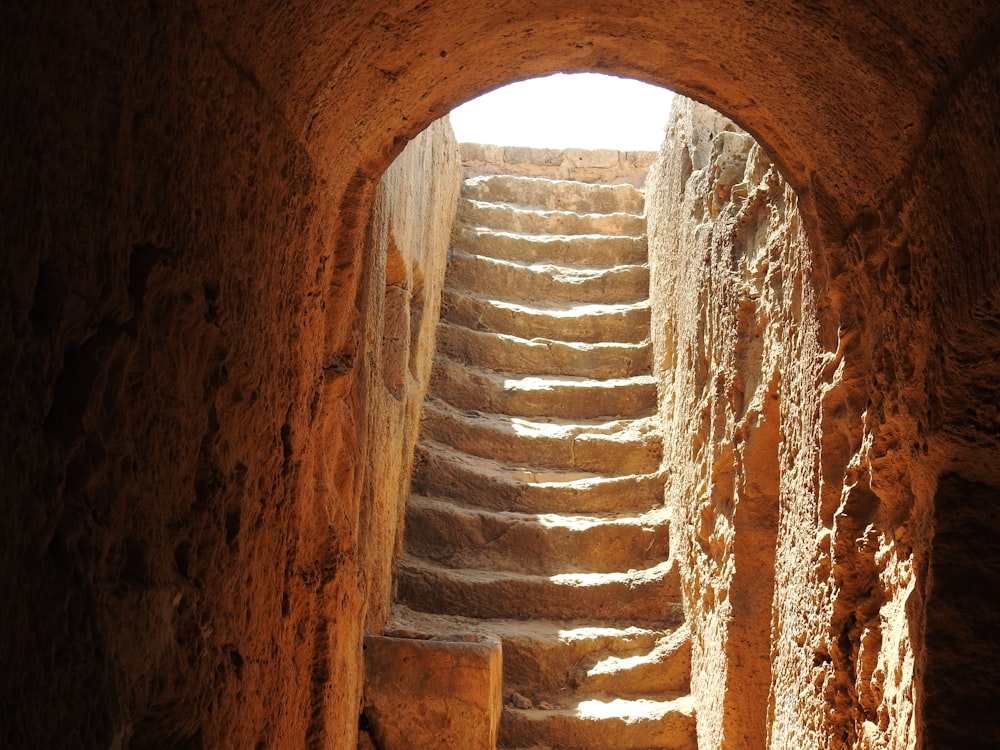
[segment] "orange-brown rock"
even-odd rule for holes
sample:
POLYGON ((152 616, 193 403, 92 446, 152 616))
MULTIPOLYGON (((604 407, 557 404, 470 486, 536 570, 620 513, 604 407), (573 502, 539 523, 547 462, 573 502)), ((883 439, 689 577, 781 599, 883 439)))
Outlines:
MULTIPOLYGON (((6 747, 354 747, 357 738, 361 634, 388 562, 360 529, 378 411, 367 398, 379 362, 370 332, 378 257, 368 240, 378 178, 408 141, 456 104, 499 84, 555 70, 600 70, 661 83, 710 104, 754 135, 796 194, 812 290, 786 290, 815 321, 818 380, 799 362, 776 383, 783 404, 802 404, 777 435, 781 466, 775 558, 778 645, 770 668, 768 747, 988 747, 1000 744, 995 717, 996 609, 982 593, 996 591, 994 504, 1000 482, 1000 301, 1000 219, 994 193, 1000 178, 1000 8, 980 1, 835 3, 630 0, 618 3, 517 0, 501 3, 193 0, 187 3, 11 0, 0 9, 0 279, 0 429, 2 661, 0 744, 6 747)), ((802 328, 785 332, 791 345, 811 333, 802 328)))

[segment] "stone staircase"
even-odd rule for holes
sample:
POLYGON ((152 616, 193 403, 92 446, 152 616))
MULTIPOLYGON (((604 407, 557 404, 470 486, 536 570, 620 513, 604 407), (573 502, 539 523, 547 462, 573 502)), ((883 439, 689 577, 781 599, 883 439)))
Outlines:
POLYGON ((678 576, 668 552, 668 527, 662 506, 663 480, 649 337, 648 275, 642 194, 634 187, 502 174, 469 177, 464 185, 447 273, 431 392, 425 404, 406 521, 405 547, 397 572, 397 598, 389 631, 424 637, 462 632, 495 634, 502 639, 504 674, 500 748, 694 750, 694 707, 689 695, 690 641, 682 620, 678 576))

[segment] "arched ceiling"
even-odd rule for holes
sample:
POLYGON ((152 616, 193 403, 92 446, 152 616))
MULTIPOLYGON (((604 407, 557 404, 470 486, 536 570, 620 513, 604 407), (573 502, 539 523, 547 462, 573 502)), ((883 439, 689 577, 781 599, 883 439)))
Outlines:
POLYGON ((277 103, 335 190, 356 174, 378 175, 408 139, 461 102, 510 81, 558 71, 592 70, 639 78, 697 98, 736 120, 764 145, 798 191, 804 208, 820 220, 823 233, 832 238, 850 229, 861 215, 878 210, 914 157, 956 81, 1000 39, 997 12, 978 0, 917 4, 895 0, 844 3, 827 0, 634 0, 618 2, 547 0, 368 0, 350 3, 327 0, 196 0, 203 20, 223 51, 277 103))

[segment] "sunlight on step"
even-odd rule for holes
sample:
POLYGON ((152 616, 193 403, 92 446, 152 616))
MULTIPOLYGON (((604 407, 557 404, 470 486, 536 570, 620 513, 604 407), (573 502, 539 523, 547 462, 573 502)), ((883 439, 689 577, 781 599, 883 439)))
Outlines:
POLYGON ((607 520, 592 517, 578 516, 569 516, 554 514, 538 514, 535 517, 541 526, 548 529, 560 528, 579 531, 586 530, 607 522, 607 520))
POLYGON ((622 638, 627 640, 640 637, 644 635, 648 635, 649 631, 634 626, 622 629, 610 627, 592 626, 585 626, 567 629, 561 629, 556 633, 560 641, 569 642, 591 639, 610 638, 622 638))
POLYGON ((591 700, 582 701, 577 705, 576 712, 579 717, 592 719, 615 718, 623 719, 626 723, 656 717, 664 713, 664 707, 661 703, 642 699, 634 700, 615 699, 611 701, 591 700))

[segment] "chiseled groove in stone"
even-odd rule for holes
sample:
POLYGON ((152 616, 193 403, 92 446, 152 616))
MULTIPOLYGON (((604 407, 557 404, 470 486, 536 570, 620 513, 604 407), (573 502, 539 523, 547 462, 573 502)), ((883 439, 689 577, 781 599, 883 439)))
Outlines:
POLYGON ((631 343, 605 342, 593 343, 560 341, 542 338, 523 338, 502 333, 484 332, 440 322, 438 329, 437 351, 456 360, 476 362, 478 366, 497 371, 525 374, 572 376, 596 379, 616 379, 632 377, 650 372, 652 359, 651 347, 648 341, 635 344, 631 343))
POLYGON ((472 409, 524 417, 592 418, 605 417, 644 417, 656 413, 656 386, 652 377, 647 375, 618 379, 598 380, 566 376, 554 377, 538 377, 488 371, 456 362, 440 355, 434 362, 430 391, 460 409, 472 409))
POLYGON ((441 320, 477 330, 499 332, 527 338, 542 337, 566 341, 590 342, 613 341, 637 343, 647 340, 650 315, 649 300, 619 304, 584 304, 564 303, 559 306, 540 306, 472 296, 455 289, 446 289, 442 298, 441 320))
POLYGON ((472 295, 514 301, 553 300, 578 303, 633 303, 648 299, 649 281, 648 265, 621 265, 610 268, 591 268, 573 267, 554 264, 532 264, 512 262, 452 249, 445 283, 454 288, 459 288, 472 295))
POLYGON ((549 575, 561 572, 613 572, 642 564, 649 566, 668 557, 668 535, 662 508, 643 514, 607 516, 511 513, 464 507, 450 501, 411 495, 406 512, 406 549, 408 553, 455 568, 503 569, 526 574, 549 575), (533 550, 531 555, 522 554, 524 550, 533 550))
POLYGON ((541 209, 519 205, 515 203, 504 203, 464 198, 459 202, 457 220, 471 227, 485 226, 500 231, 530 234, 581 235, 610 235, 641 236, 645 231, 645 218, 639 215, 624 212, 602 213, 587 213, 557 209, 541 209))
POLYGON ((450 568, 404 554, 399 562, 398 593, 401 602, 412 608, 484 618, 501 617, 526 620, 535 618, 556 619, 592 618, 598 620, 622 619, 638 622, 677 622, 682 614, 680 599, 679 576, 671 560, 646 569, 615 573, 568 573, 549 576, 520 574, 505 570, 495 571, 450 568))
POLYGON ((507 462, 529 462, 535 465, 608 473, 651 473, 658 470, 662 456, 662 442, 654 419, 650 417, 614 420, 532 420, 508 415, 458 410, 441 399, 430 397, 424 404, 421 430, 426 437, 470 454, 494 458, 507 462))
POLYGON ((616 476, 549 471, 535 476, 544 481, 530 481, 531 472, 467 454, 425 440, 418 443, 414 464, 413 487, 415 492, 427 495, 454 498, 464 504, 491 510, 533 513, 595 513, 649 510, 662 495, 664 476, 662 472, 639 475, 631 474, 616 476))
POLYGON ((543 234, 520 234, 483 227, 463 226, 452 233, 452 248, 471 254, 525 264, 553 264, 567 267, 606 268, 627 265, 641 265, 647 261, 647 238, 642 236, 578 235, 543 234))
POLYGON ((560 209, 588 213, 604 213, 625 212, 639 214, 644 213, 644 197, 638 189, 631 185, 606 185, 567 180, 509 175, 486 175, 465 180, 462 192, 464 196, 476 200, 515 204, 543 209, 560 209))

